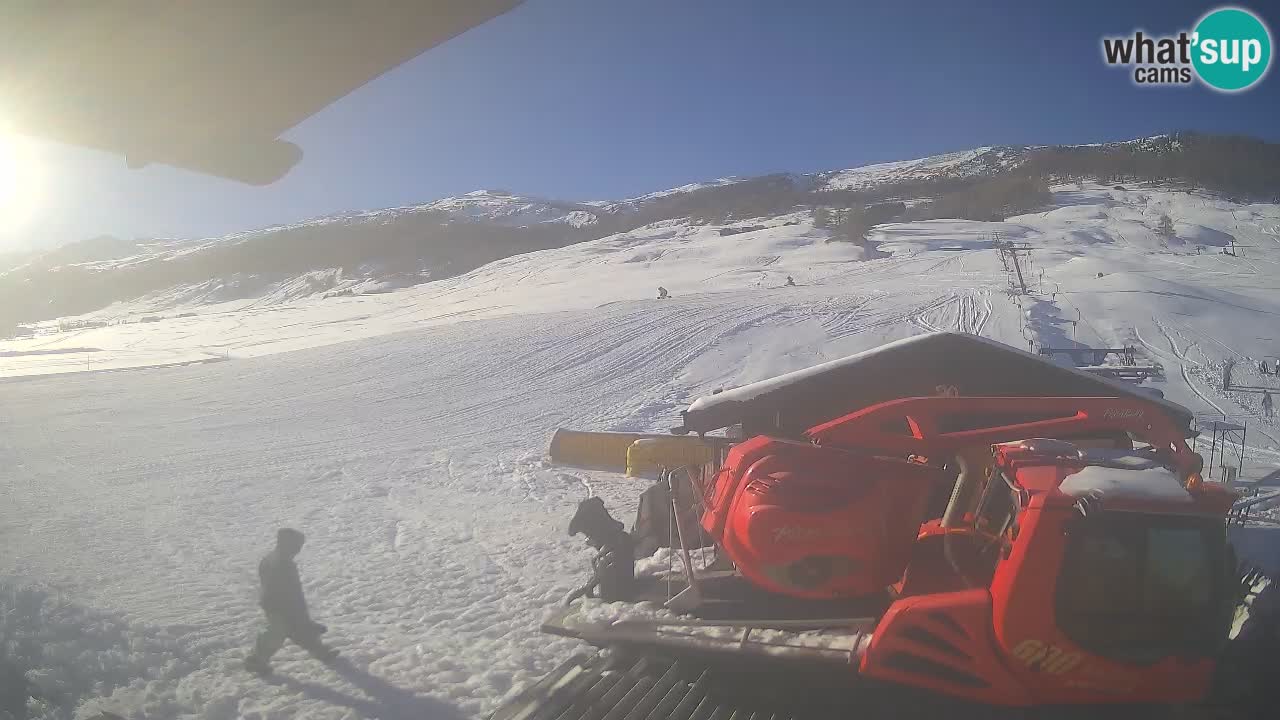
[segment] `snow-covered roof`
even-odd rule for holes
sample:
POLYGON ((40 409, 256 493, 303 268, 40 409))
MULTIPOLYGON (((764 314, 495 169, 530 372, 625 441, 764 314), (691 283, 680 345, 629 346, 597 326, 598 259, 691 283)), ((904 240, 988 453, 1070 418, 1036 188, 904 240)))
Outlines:
POLYGON ((1104 498, 1132 498, 1184 503, 1192 503, 1192 498, 1172 471, 1162 467, 1150 467, 1134 469, 1090 465, 1078 472, 1067 477, 1059 486, 1060 491, 1072 497, 1079 497, 1097 493, 1104 498))
POLYGON ((884 401, 906 397, 935 395, 936 385, 954 385, 966 396, 1071 396, 1136 398, 1163 408, 1183 427, 1189 426, 1192 414, 1180 405, 1137 390, 1135 386, 1069 367, 988 338, 967 333, 939 332, 907 337, 860 353, 696 399, 684 413, 686 430, 707 432, 751 419, 771 424, 770 431, 804 430, 813 425, 884 401))

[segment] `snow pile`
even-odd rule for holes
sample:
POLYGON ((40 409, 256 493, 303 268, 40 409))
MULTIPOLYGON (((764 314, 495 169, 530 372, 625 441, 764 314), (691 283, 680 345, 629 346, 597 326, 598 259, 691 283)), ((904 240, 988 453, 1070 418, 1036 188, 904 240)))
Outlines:
POLYGON ((1089 448, 1081 450, 1082 456, 1086 461, 1118 466, 1130 470, 1141 470, 1158 468, 1162 466, 1154 454, 1142 453, 1136 453, 1130 450, 1122 450, 1102 448, 1089 448))
POLYGON ((1091 465, 1067 477, 1059 486, 1060 491, 1070 496, 1081 497, 1097 493, 1104 497, 1149 499, 1169 502, 1190 503, 1192 499, 1175 474, 1167 469, 1158 467, 1140 469, 1118 468, 1091 465))
POLYGON ((569 627, 596 625, 610 625, 626 622, 674 622, 679 620, 680 616, 653 602, 628 603, 620 602, 606 602, 586 597, 572 604, 570 613, 561 617, 558 608, 551 608, 544 614, 544 619, 558 618, 560 622, 569 627))
MULTIPOLYGON (((682 554, 679 548, 667 548, 663 547, 656 550, 652 556, 639 559, 635 564, 635 573, 637 577, 651 577, 664 578, 668 576, 683 577, 684 573, 684 567, 682 554)), ((696 570, 703 570, 711 566, 716 558, 715 548, 708 547, 690 549, 690 561, 696 570)))
MULTIPOLYGON (((559 624, 569 628, 612 628, 624 632, 631 631, 662 636, 667 639, 704 647, 731 649, 741 645, 744 627, 730 624, 703 624, 696 618, 676 614, 654 603, 608 603, 584 599, 574 604, 568 614, 562 617, 555 611, 547 612, 547 619, 555 618, 559 624)), ((806 651, 817 650, 851 652, 860 637, 858 631, 866 628, 851 621, 848 626, 802 630, 753 628, 747 637, 750 649, 774 655, 798 654, 807 655, 806 651)))
MULTIPOLYGON (((169 680, 191 671, 199 659, 188 656, 175 634, 163 629, 153 630, 134 627, 119 617, 83 608, 42 587, 17 587, 9 582, 0 583, 0 698, 0 716, 52 719, 70 717, 83 701, 145 682, 147 678, 169 680)), ((166 713, 166 708, 153 705, 145 709, 152 713, 166 713)))

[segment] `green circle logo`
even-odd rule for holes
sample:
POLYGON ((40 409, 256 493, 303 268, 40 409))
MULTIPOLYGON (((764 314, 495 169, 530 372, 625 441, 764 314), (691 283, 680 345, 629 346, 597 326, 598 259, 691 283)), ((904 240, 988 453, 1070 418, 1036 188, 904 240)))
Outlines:
POLYGON ((1193 45, 1192 62, 1201 80, 1218 91, 1233 92, 1244 90, 1259 82, 1266 73, 1271 60, 1271 37, 1266 25, 1251 12, 1237 8, 1221 8, 1204 16, 1195 27, 1192 41, 1193 45))

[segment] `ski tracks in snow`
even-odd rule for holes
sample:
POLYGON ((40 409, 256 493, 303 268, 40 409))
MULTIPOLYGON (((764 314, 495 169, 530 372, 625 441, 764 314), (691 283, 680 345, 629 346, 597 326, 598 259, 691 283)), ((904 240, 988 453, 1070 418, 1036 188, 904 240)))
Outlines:
MULTIPOLYGON (((1158 318, 1153 316, 1152 321, 1164 338, 1173 357, 1179 367, 1181 375, 1188 388, 1203 401, 1226 418, 1227 412, 1203 391, 1199 387, 1192 379, 1188 367, 1189 362, 1201 368, 1199 364, 1188 359, 1187 354, 1198 343, 1190 342, 1184 348, 1180 348, 1164 323, 1158 318)), ((1152 347, 1138 334, 1139 339, 1145 345, 1152 347)))
MULTIPOLYGON (((1216 400, 1193 378, 1193 374, 1200 374, 1211 371, 1207 358, 1199 347, 1199 342, 1189 339, 1185 332, 1171 323, 1152 315, 1152 322, 1164 338, 1168 350, 1163 350, 1149 342, 1135 329, 1135 335, 1141 343, 1158 356, 1176 363, 1185 384, 1192 393, 1224 418, 1238 417, 1241 413, 1236 409, 1227 409, 1221 401, 1229 401, 1229 397, 1223 396, 1216 400), (1199 350, 1206 361, 1202 364, 1188 357, 1193 350, 1199 350), (1182 339, 1186 344, 1180 348, 1173 335, 1182 339)), ((1273 457, 1280 457, 1280 451, 1256 446, 1247 446, 1247 453, 1257 453, 1273 457)), ((1276 439, 1265 429, 1255 424, 1253 430, 1260 433, 1275 443, 1276 439)), ((1235 356, 1235 352, 1219 341, 1203 333, 1198 333, 1208 338, 1228 351, 1230 358, 1235 356)), ((1234 447, 1239 447, 1234 443, 1228 443, 1234 447)))
POLYGON ((986 289, 972 289, 962 292, 954 292, 947 296, 928 303, 911 315, 910 322, 929 332, 953 331, 981 335, 992 315, 992 307, 990 299, 990 291, 986 289))

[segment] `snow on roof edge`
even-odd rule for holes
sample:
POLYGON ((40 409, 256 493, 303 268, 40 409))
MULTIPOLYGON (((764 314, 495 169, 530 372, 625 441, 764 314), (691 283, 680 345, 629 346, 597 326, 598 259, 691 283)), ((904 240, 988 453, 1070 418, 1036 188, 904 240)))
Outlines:
POLYGON ((1057 489, 1070 497, 1080 497, 1099 492, 1104 500, 1109 497, 1147 499, 1190 504, 1194 500, 1173 472, 1163 467, 1135 469, 1089 465, 1064 479, 1057 489))
MULTIPOLYGON (((960 335, 1003 351, 1019 353, 1038 362, 1051 365, 1056 368, 1114 388, 1120 397, 1131 397, 1139 395, 1132 386, 1117 380, 1082 371, 1072 367, 1059 364, 1040 356, 992 339, 966 333, 946 331, 910 336, 858 353, 763 380, 697 398, 687 407, 686 412, 695 412, 723 404, 735 402, 746 402, 790 384, 863 359, 881 353, 922 342, 927 338, 943 335, 960 335)), ((1166 399, 1150 395, 1142 395, 1143 399, 1189 418, 1193 415, 1187 408, 1166 399)))

